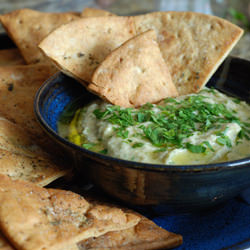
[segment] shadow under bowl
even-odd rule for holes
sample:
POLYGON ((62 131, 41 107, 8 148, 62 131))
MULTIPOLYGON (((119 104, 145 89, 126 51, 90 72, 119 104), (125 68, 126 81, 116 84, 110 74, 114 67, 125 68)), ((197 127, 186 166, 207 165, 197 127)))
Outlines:
MULTIPOLYGON (((68 155, 84 179, 86 177, 110 195, 130 204, 143 205, 148 205, 165 204, 172 209, 182 211, 192 211, 211 207, 236 196, 242 191, 250 186, 250 157, 235 161, 222 163, 202 165, 185 165, 181 166, 171 165, 160 165, 141 163, 119 159, 93 152, 78 146, 70 142, 63 138, 58 134, 57 125, 59 119, 66 108, 70 107, 70 113, 74 113, 76 109, 82 106, 97 97, 90 93, 77 81, 61 73, 57 73, 43 84, 37 93, 35 100, 34 107, 36 116, 41 126, 68 155)), ((249 102, 249 88, 248 75, 250 71, 250 62, 236 58, 229 57, 212 77, 207 86, 212 86, 226 93, 245 100, 249 102)))

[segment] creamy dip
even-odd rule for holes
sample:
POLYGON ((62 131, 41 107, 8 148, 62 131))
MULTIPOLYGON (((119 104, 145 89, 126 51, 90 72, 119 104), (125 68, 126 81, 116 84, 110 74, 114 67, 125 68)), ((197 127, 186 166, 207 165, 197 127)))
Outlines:
POLYGON ((227 96, 213 89, 206 88, 199 93, 175 98, 168 98, 158 104, 147 104, 138 109, 124 108, 106 103, 100 100, 97 100, 78 110, 69 125, 66 134, 64 129, 59 126, 59 133, 74 143, 88 149, 122 159, 148 163, 163 164, 185 165, 192 164, 203 164, 234 160, 250 156, 250 105, 242 101, 227 96))

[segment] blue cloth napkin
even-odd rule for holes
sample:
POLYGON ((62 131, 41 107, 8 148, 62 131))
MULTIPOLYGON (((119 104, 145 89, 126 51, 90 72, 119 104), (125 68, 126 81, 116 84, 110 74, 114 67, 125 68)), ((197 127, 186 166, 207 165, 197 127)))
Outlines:
POLYGON ((250 188, 247 189, 241 193, 241 198, 244 200, 250 205, 250 188))
MULTIPOLYGON (((240 198, 236 198, 229 201, 222 206, 207 211, 196 213, 168 215, 161 215, 157 216, 157 213, 162 214, 162 209, 158 207, 155 208, 154 218, 150 218, 158 225, 172 232, 178 233, 183 236, 183 245, 175 249, 181 250, 199 250, 240 249, 247 249, 250 245, 250 206, 247 202, 240 198)), ((143 213, 146 215, 150 216, 149 214, 143 213)))

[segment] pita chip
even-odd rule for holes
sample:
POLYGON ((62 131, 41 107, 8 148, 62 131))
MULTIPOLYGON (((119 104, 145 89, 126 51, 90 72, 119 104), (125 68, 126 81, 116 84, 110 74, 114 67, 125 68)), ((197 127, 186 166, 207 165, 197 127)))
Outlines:
POLYGON ((16 180, 23 180, 28 181, 40 186, 45 186, 57 179, 68 174, 70 171, 58 166, 53 162, 47 158, 40 157, 39 155, 31 157, 24 155, 14 153, 1 149, 0 150, 0 174, 6 175, 10 177, 11 179, 16 180))
POLYGON ((29 9, 20 9, 0 16, 0 20, 3 26, 10 37, 15 43, 19 49, 25 60, 29 64, 41 62, 48 62, 44 55, 40 51, 37 46, 41 40, 45 37, 52 31, 58 27, 66 23, 70 22, 79 18, 79 14, 74 12, 60 13, 46 13, 33 10, 29 9))
POLYGON ((12 245, 10 245, 0 231, 0 250, 16 250, 12 247, 10 246, 12 245))
POLYGON ((213 16, 192 12, 156 12, 134 17, 137 33, 143 32, 149 29, 155 30, 157 34, 157 39, 163 56, 168 66, 174 83, 180 95, 198 92, 207 82, 243 34, 243 30, 237 26, 223 19, 213 16))
POLYGON ((51 152, 53 149, 53 155, 59 156, 59 158, 64 156, 63 152, 53 141, 43 130, 38 123, 35 116, 33 108, 35 94, 44 81, 55 73, 55 69, 49 65, 37 64, 33 65, 13 66, 4 67, 0 67, 0 116, 5 118, 14 123, 29 133, 31 138, 41 147, 47 152, 51 152))
POLYGON ((80 19, 62 26, 54 31, 39 44, 39 46, 46 55, 57 64, 58 67, 65 73, 76 78, 85 84, 84 81, 90 82, 94 71, 110 52, 121 45, 121 44, 135 35, 134 23, 132 17, 119 17, 113 16, 111 17, 92 17, 80 19))
POLYGON ((47 189, 39 187, 31 183, 20 181, 13 181, 9 178, 5 176, 0 176, 0 212, 0 228, 3 233, 14 246, 19 249, 33 250, 40 249, 67 249, 66 246, 70 246, 82 240, 92 237, 97 237, 110 231, 121 230, 132 227, 138 223, 140 218, 133 214, 124 212, 120 209, 101 205, 92 205, 79 195, 71 192, 57 189, 47 189))
POLYGON ((44 138, 44 133, 38 124, 35 117, 33 109, 33 104, 35 95, 37 91, 44 81, 50 76, 54 74, 54 70, 48 65, 37 64, 37 65, 10 66, 6 67, 0 67, 0 115, 26 129, 37 138, 44 138))
POLYGON ((83 193, 83 195, 89 203, 97 205, 106 205, 118 207, 122 209, 122 211, 131 213, 136 215, 140 217, 139 223, 134 226, 124 230, 115 231, 109 232, 105 234, 98 237, 92 237, 82 241, 77 244, 80 250, 97 250, 95 249, 104 250, 108 249, 111 250, 142 250, 163 249, 167 249, 176 247, 182 244, 182 236, 168 231, 158 226, 152 221, 148 219, 140 214, 132 210, 122 207, 121 207, 116 204, 110 204, 110 201, 104 196, 95 192, 89 190, 83 193))
POLYGON ((164 229, 159 227, 152 221, 143 216, 139 215, 141 218, 140 222, 135 226, 125 230, 109 232, 103 235, 96 238, 90 238, 77 244, 80 250, 103 250, 107 249, 112 250, 135 250, 133 249, 139 250, 168 249, 176 247, 182 244, 182 236, 168 231, 164 229))
POLYGON ((45 186, 55 180, 70 173, 71 169, 67 169, 62 166, 55 163, 50 155, 49 155, 36 144, 34 138, 22 128, 15 124, 9 121, 2 117, 0 117, 0 174, 8 175, 13 179, 19 179, 29 181, 41 186, 45 186))
POLYGON ((6 150, 16 154, 20 154, 31 157, 39 156, 37 155, 44 157, 49 157, 49 155, 40 148, 37 144, 32 136, 32 135, 27 132, 21 127, 14 123, 8 120, 3 117, 0 117, 0 149, 6 150))
POLYGON ((20 65, 26 64, 18 49, 14 48, 12 49, 8 49, 0 50, 0 66, 20 65))
POLYGON ((176 88, 172 81, 171 77, 156 41, 156 34, 152 29, 131 39, 112 52, 100 65, 94 73, 92 79, 92 83, 87 86, 89 90, 97 94, 111 103, 125 107, 138 107, 148 102, 155 103, 167 97, 174 97, 178 95, 176 88))
POLYGON ((86 8, 82 11, 81 16, 82 17, 91 17, 106 16, 116 16, 116 15, 112 13, 102 9, 92 8, 86 8))

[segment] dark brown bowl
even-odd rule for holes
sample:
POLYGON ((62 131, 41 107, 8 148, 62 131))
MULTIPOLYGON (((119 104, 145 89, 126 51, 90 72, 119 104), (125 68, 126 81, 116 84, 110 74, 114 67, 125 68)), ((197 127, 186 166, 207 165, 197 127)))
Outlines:
MULTIPOLYGON (((45 130, 55 141, 58 145, 62 146, 66 153, 70 155, 72 161, 83 176, 88 178, 110 195, 129 203, 143 205, 166 204, 171 208, 175 209, 188 211, 196 209, 207 208, 222 202, 236 196, 242 191, 250 187, 250 157, 239 160, 215 164, 199 165, 185 165, 181 166, 169 165, 161 165, 149 164, 123 160, 93 152, 78 146, 66 140, 57 134, 57 123, 64 109, 70 105, 73 114, 76 109, 93 99, 97 97, 90 93, 77 81, 61 73, 58 73, 45 82, 36 95, 34 107, 38 121, 45 130)), ((213 86, 224 92, 242 99, 249 101, 250 86, 248 79, 248 75, 250 71, 250 62, 240 59, 229 57, 214 75, 207 86, 213 86)))

